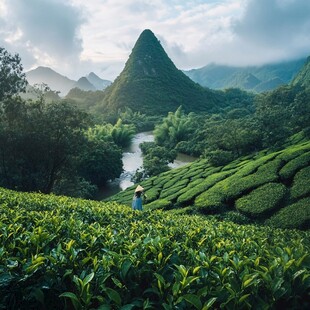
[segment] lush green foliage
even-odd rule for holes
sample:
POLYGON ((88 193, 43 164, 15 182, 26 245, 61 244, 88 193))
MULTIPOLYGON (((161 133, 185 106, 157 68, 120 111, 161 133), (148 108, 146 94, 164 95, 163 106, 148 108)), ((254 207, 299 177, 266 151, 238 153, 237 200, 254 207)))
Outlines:
POLYGON ((243 213, 250 215, 248 216, 258 217, 264 215, 265 212, 269 213, 273 211, 277 208, 283 199, 286 193, 286 188, 283 184, 275 183, 268 183, 254 190, 249 194, 242 197, 236 201, 236 208, 243 213))
POLYGON ((135 129, 133 125, 123 124, 122 119, 118 119, 115 125, 109 123, 102 125, 98 125, 98 124, 93 127, 88 128, 86 132, 86 136, 87 136, 89 140, 94 140, 109 141, 113 142, 118 146, 122 148, 129 146, 132 140, 135 133, 135 129))
POLYGON ((307 196, 310 196, 309 176, 310 174, 310 166, 307 167, 302 169, 298 172, 296 174, 294 178, 293 184, 291 188, 291 194, 292 198, 296 199, 307 196))
POLYGON ((179 107, 174 114, 173 112, 168 112, 168 116, 163 119, 162 123, 156 126, 154 131, 154 135, 156 143, 161 146, 165 146, 168 148, 174 148, 179 142, 187 139, 189 133, 193 131, 193 121, 190 119, 191 115, 186 116, 182 110, 182 107, 179 107))
POLYGON ((161 173, 170 169, 168 166, 169 163, 173 162, 177 155, 176 151, 167 149, 167 148, 157 145, 153 142, 144 142, 140 144, 143 155, 143 167, 142 171, 138 170, 135 176, 136 181, 139 182, 145 178, 157 175, 161 173))
POLYGON ((18 54, 12 55, 8 52, 2 47, 0 47, 0 101, 4 100, 8 98, 21 92, 25 91, 27 83, 25 73, 23 73, 23 67, 21 63, 21 60, 18 54))
POLYGON ((308 309, 310 281, 309 233, 277 230, 265 227, 245 226, 194 216, 183 216, 164 213, 159 211, 145 212, 132 211, 129 207, 121 206, 114 203, 103 203, 37 194, 26 194, 0 189, 0 271, 0 309, 120 309, 247 309, 252 307, 274 309, 286 308, 295 309, 308 309))
POLYGON ((0 113, 1 122, 0 129, 0 146, 2 158, 0 168, 0 184, 7 187, 21 190, 32 191, 41 191, 47 193, 51 192, 55 182, 61 175, 62 171, 67 170, 74 164, 74 158, 79 154, 79 150, 85 142, 85 139, 82 131, 87 125, 87 118, 84 113, 80 112, 64 102, 52 104, 44 104, 43 102, 27 103, 18 99, 13 98, 7 100, 1 105, 2 109, 0 113))
POLYGON ((96 131, 94 133, 90 130, 85 134, 86 129, 91 125, 90 116, 64 101, 46 103, 43 94, 36 102, 24 101, 19 98, 10 98, 0 103, 0 148, 1 152, 0 175, 0 185, 8 188, 25 191, 40 191, 46 193, 52 192, 74 196, 91 197, 96 186, 100 186, 106 181, 119 176, 122 171, 122 156, 121 151, 112 140, 124 145, 124 135, 128 138, 132 135, 132 130, 129 125, 116 124, 111 130, 114 134, 114 139, 110 132, 110 139, 102 140, 94 138, 96 131))
POLYGON ((268 224, 276 227, 289 228, 294 228, 296 227, 309 229, 310 215, 310 198, 308 197, 302 199, 297 202, 287 206, 282 209, 265 222, 268 224))
MULTIPOLYGON (((302 198, 309 197, 309 159, 310 141, 292 145, 280 151, 267 154, 263 152, 255 156, 238 159, 227 165, 214 168, 205 160, 198 160, 183 167, 166 172, 141 183, 148 195, 148 200, 145 208, 151 207, 156 209, 156 201, 166 200, 164 204, 160 203, 163 209, 180 208, 191 206, 191 212, 199 212, 205 214, 221 214, 221 218, 227 218, 226 214, 242 214, 239 216, 228 216, 238 220, 246 218, 250 221, 264 223, 266 219, 276 215, 279 210, 290 206, 296 203, 302 198)), ((306 229, 310 229, 310 222, 305 212, 291 212, 292 222, 291 227, 306 229)), ((131 195, 127 194, 133 192, 134 186, 108 199, 127 204, 131 203, 131 195)), ((288 213, 279 213, 279 217, 288 213)))

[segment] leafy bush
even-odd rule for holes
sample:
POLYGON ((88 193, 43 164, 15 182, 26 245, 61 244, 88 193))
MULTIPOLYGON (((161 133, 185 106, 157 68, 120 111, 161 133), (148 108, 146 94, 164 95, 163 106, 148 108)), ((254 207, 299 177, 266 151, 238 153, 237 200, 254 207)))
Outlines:
MULTIPOLYGON (((199 195, 202 194, 215 184, 221 180, 222 180, 230 174, 230 172, 217 172, 219 173, 215 173, 208 177, 202 182, 196 186, 192 188, 189 188, 187 192, 183 193, 178 199, 177 201, 180 205, 184 205, 190 203, 192 203, 194 198, 199 195)), ((204 200, 203 195, 201 199, 202 200, 204 200)), ((199 202, 199 198, 198 196, 198 200, 199 202)))
MULTIPOLYGON (((144 309, 204 309, 246 309, 254 305, 257 309, 269 308, 278 309, 284 306, 290 309, 307 309, 309 305, 307 301, 309 289, 310 266, 309 262, 310 238, 309 232, 286 231, 250 225, 240 226, 230 222, 220 222, 212 218, 207 220, 199 216, 179 215, 155 210, 138 212, 114 203, 104 203, 49 195, 21 193, 0 189, 0 242, 1 246, 0 265, 0 309, 33 309, 144 309)), ((169 201, 158 200, 148 207, 166 207, 169 201)), ((310 205, 309 200, 304 203, 310 205)))
POLYGON ((310 166, 305 168, 304 168, 297 172, 294 178, 293 183, 291 190, 291 197, 296 199, 297 198, 305 197, 310 195, 310 187, 309 183, 310 179, 310 166))
POLYGON ((232 161, 235 157, 233 153, 231 151, 219 150, 216 150, 212 151, 208 151, 204 157, 207 159, 212 166, 222 166, 227 164, 232 161))
POLYGON ((266 222, 266 224, 271 225, 277 227, 285 228, 289 228, 310 229, 310 197, 299 200, 298 202, 297 202, 283 208, 269 219, 266 222))
POLYGON ((251 192, 251 193, 240 198, 236 202, 236 208, 243 213, 251 217, 259 217, 264 216, 272 211, 278 207, 280 203, 283 199, 286 193, 286 188, 283 184, 277 183, 267 183, 256 189, 251 192))
POLYGON ((237 211, 230 211, 217 215, 214 216, 220 220, 230 221, 239 224, 250 224, 251 222, 251 220, 243 214, 237 211))
POLYGON ((282 168, 279 172, 280 177, 285 180, 291 179, 295 174, 298 170, 310 164, 310 152, 307 152, 295 158, 290 161, 284 166, 282 168))
POLYGON ((171 202, 169 200, 165 199, 159 199, 147 204, 143 207, 146 210, 163 209, 167 208, 171 206, 171 202))

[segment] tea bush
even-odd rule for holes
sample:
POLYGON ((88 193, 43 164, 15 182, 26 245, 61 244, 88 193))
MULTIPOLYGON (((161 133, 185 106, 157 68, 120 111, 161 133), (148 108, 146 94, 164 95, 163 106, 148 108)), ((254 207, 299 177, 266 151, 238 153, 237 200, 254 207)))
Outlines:
POLYGON ((294 178, 293 183, 291 190, 291 197, 295 199, 303 197, 308 196, 310 195, 310 186, 309 182, 310 174, 310 166, 305 168, 304 168, 297 172, 294 178))
POLYGON ((285 180, 290 179, 294 176, 297 171, 304 167, 308 166, 310 163, 310 152, 307 152, 295 158, 290 161, 283 167, 282 168, 279 173, 280 177, 285 180))
MULTIPOLYGON (((262 151, 255 155, 241 158, 223 167, 211 167, 207 160, 201 159, 183 167, 166 172, 142 182, 148 196, 147 204, 162 199, 170 201, 169 208, 192 206, 193 213, 198 212, 205 214, 220 214, 220 218, 224 218, 225 211, 238 212, 236 206, 238 201, 244 206, 243 202, 247 201, 247 209, 242 211, 249 221, 255 222, 258 217, 260 222, 267 220, 277 208, 283 208, 303 198, 309 197, 310 192, 309 177, 310 142, 306 141, 269 154, 268 150, 262 151), (268 183, 277 184, 272 186, 273 194, 268 198, 264 190, 256 190, 268 183), (287 194, 282 194, 284 184, 287 188, 287 194), (280 204, 276 197, 283 197, 280 204), (250 211, 250 206, 254 208, 250 211)), ((133 187, 110 198, 120 203, 130 205, 134 188, 133 187), (129 191, 130 195, 125 194, 129 191)), ((303 217, 306 213, 301 213, 303 217)))
POLYGON ((276 227, 287 228, 291 228, 310 229, 310 198, 309 197, 301 199, 297 202, 287 206, 283 208, 265 222, 268 224, 276 227))
MULTIPOLYGON (((207 309, 283 309, 309 309, 310 269, 310 232, 282 230, 250 225, 244 226, 196 216, 178 215, 176 210, 167 212, 155 211, 133 211, 128 207, 111 202, 105 203, 62 197, 22 193, 0 189, 0 309, 207 309)), ((162 200, 156 206, 170 202, 162 200)))
POLYGON ((261 217, 265 215, 270 213, 277 208, 283 199, 286 193, 286 188, 283 184, 277 183, 268 183, 254 190, 249 194, 242 197, 236 201, 236 207, 240 212, 244 213, 249 216, 254 218, 261 217))

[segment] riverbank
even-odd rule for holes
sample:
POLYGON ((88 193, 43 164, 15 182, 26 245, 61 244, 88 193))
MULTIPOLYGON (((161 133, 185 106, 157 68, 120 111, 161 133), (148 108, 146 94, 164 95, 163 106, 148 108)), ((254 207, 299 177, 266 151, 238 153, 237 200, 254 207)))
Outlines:
MULTIPOLYGON (((122 158, 124 170, 120 177, 114 180, 109 182, 100 190, 96 200, 101 200, 111 196, 133 185, 134 184, 131 180, 137 170, 143 166, 143 161, 142 152, 139 146, 142 142, 154 142, 154 136, 152 131, 137 133, 134 137, 130 146, 124 150, 122 158)), ((169 164, 172 169, 180 167, 197 159, 197 158, 183 154, 179 153, 177 157, 173 163, 169 164)))

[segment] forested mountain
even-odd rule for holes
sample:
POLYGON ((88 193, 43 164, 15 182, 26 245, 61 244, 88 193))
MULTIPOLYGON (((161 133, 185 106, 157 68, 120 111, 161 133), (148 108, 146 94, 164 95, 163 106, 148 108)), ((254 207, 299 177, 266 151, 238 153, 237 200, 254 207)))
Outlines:
POLYGON ((269 91, 276 88, 281 85, 289 83, 302 67, 306 60, 304 59, 300 59, 294 61, 271 64, 261 66, 239 67, 211 64, 201 68, 184 71, 191 79, 205 87, 208 87, 214 89, 223 89, 233 87, 239 88, 250 91, 259 92, 269 91))
POLYGON ((111 113, 123 108, 128 107, 135 111, 140 111, 149 115, 164 114, 170 111, 175 111, 181 104, 185 111, 209 111, 216 110, 220 102, 219 95, 213 91, 207 90, 195 83, 181 71, 177 69, 164 50, 155 35, 149 30, 144 30, 138 39, 126 64, 124 69, 114 82, 106 89, 104 99, 100 105, 99 109, 105 113, 111 113))
POLYGON ((302 68, 293 80, 292 83, 292 85, 299 85, 303 86, 307 88, 310 87, 310 55, 302 68))

